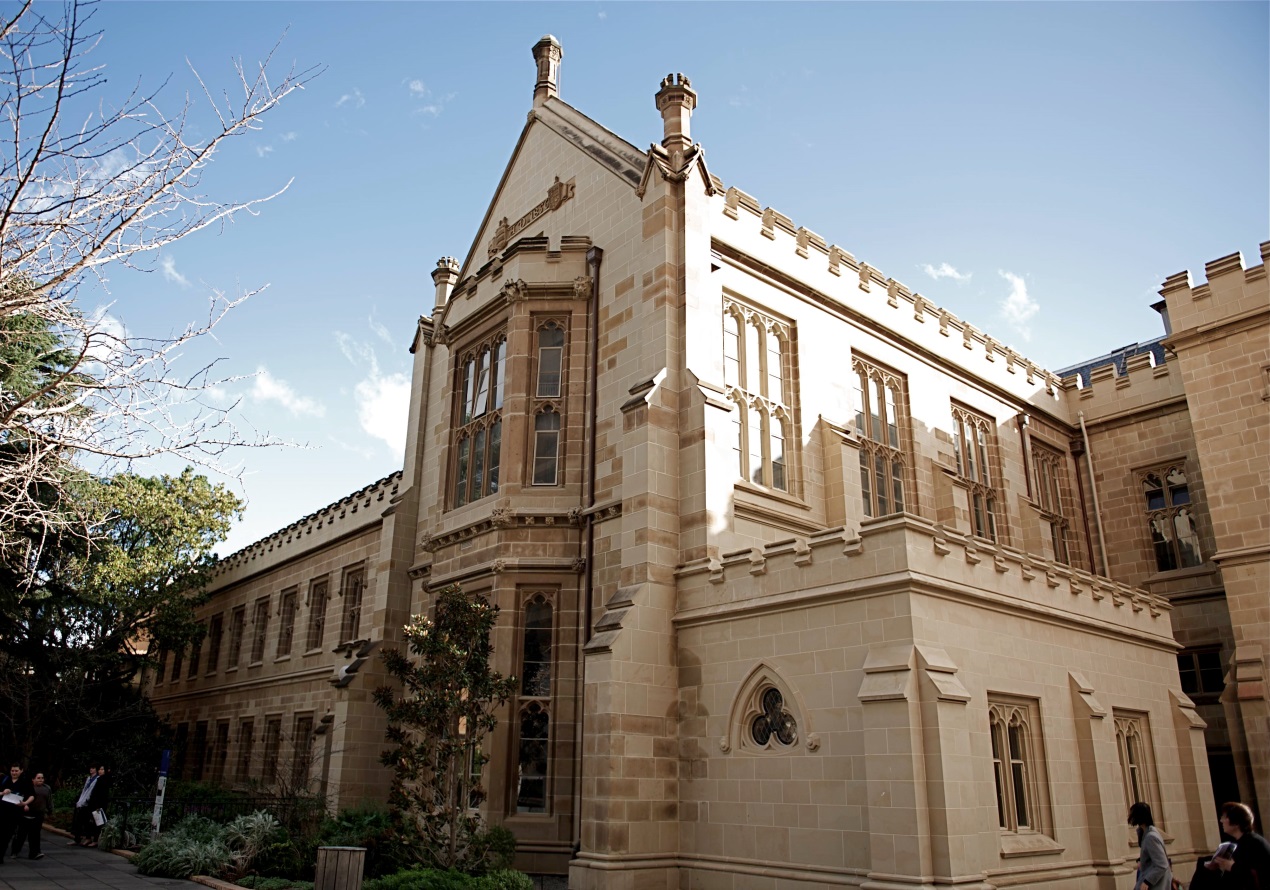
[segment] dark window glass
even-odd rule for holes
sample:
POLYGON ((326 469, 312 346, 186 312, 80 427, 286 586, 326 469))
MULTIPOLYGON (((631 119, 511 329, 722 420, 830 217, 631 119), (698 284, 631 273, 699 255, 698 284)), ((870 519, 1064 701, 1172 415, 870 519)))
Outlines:
POLYGON ((524 646, 522 669, 522 696, 549 697, 551 693, 552 651, 552 606, 546 602, 536 601, 526 606, 525 615, 524 646))

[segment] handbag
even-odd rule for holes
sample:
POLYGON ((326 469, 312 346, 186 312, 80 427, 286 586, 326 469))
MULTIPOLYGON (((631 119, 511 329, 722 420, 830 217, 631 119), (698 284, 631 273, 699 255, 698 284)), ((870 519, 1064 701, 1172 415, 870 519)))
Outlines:
POLYGON ((95 824, 98 827, 104 826, 108 820, 106 812, 102 809, 97 809, 92 812, 92 816, 95 824))

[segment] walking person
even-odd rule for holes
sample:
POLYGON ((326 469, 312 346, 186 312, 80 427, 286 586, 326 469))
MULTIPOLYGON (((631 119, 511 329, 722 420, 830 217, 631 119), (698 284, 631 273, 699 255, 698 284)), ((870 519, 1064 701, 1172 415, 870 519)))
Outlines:
POLYGON ((20 852, 25 841, 28 847, 28 858, 32 860, 44 859, 44 855, 41 850, 42 826, 46 815, 52 813, 51 787, 46 784, 43 772, 37 772, 32 780, 33 798, 28 806, 21 825, 14 837, 10 855, 16 858, 20 852))
POLYGON ((97 766, 90 766, 88 776, 75 805, 72 821, 72 831, 73 839, 67 845, 84 845, 87 841, 92 839, 92 826, 93 822, 89 805, 93 789, 97 780, 97 766))
POLYGON ((1136 827, 1140 857, 1133 890, 1170 890, 1172 883, 1172 874, 1162 835, 1155 827, 1150 806, 1143 802, 1136 802, 1130 807, 1127 824, 1136 827))
POLYGON ((4 855, 15 832, 20 830, 23 817, 34 796, 32 782, 22 775, 22 767, 18 764, 14 764, 10 767, 9 774, 0 783, 0 864, 4 863, 4 855))
POLYGON ((107 766, 103 763, 97 767, 97 778, 90 792, 88 802, 90 837, 89 842, 85 846, 96 847, 103 826, 95 821, 94 814, 99 810, 104 813, 109 803, 111 779, 107 772, 107 766))

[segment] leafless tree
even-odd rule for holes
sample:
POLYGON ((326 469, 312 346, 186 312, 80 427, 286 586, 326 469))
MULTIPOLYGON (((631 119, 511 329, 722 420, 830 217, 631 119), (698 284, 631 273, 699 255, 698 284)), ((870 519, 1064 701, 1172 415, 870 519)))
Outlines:
POLYGON ((93 3, 38 4, 28 0, 0 19, 0 343, 0 558, 28 560, 35 530, 91 532, 91 521, 70 507, 72 480, 87 467, 98 474, 142 458, 168 453, 217 470, 228 448, 267 441, 267 436, 243 434, 232 422, 230 410, 206 397, 216 380, 214 363, 179 373, 174 360, 184 346, 209 332, 224 315, 252 294, 211 294, 208 316, 160 339, 133 336, 110 317, 86 310, 78 296, 83 285, 102 279, 107 267, 152 268, 160 249, 201 230, 225 223, 285 191, 246 201, 224 202, 205 196, 200 184, 204 168, 229 139, 260 128, 261 117, 319 73, 315 68, 271 74, 271 56, 252 69, 235 62, 235 87, 218 97, 194 71, 200 90, 172 113, 160 110, 155 93, 136 87, 119 104, 106 101, 104 69, 88 59, 103 34, 92 25, 93 3), (205 102, 216 112, 209 136, 199 139, 190 112, 205 102))

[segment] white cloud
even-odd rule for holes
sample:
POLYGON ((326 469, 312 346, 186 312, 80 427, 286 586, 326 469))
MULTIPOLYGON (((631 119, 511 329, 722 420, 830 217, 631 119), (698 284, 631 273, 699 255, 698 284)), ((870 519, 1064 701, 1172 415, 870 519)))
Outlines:
POLYGON ((370 435, 385 442, 397 457, 404 455, 404 450, 411 383, 405 374, 397 373, 380 377, 377 372, 356 384, 354 394, 358 402, 358 420, 363 430, 370 435))
POLYGON ((105 364, 126 347, 128 335, 125 327, 121 321, 108 313, 104 306, 92 314, 86 334, 87 345, 85 352, 85 360, 90 363, 105 364))
POLYGON ((369 327, 378 337, 391 346, 397 345, 397 341, 387 327, 380 323, 373 317, 367 320, 369 327))
POLYGON ((274 152, 274 146, 265 144, 267 145, 259 145, 254 148, 259 158, 263 158, 274 152))
POLYGON ((315 400, 299 395, 289 383, 272 375, 264 366, 260 366, 254 376, 253 388, 249 394, 255 402, 276 402, 294 416, 306 415, 316 417, 324 417, 326 408, 315 400))
POLYGON ((235 401, 235 395, 222 385, 213 385, 206 388, 204 392, 210 401, 221 406, 229 405, 235 401))
POLYGON ((1028 293, 1026 283, 1022 277, 1000 269, 999 275, 1011 284, 1011 292, 1000 304, 1001 315, 1014 330, 1026 341, 1031 340, 1030 320, 1039 312, 1040 306, 1028 293))
POLYGON ((293 131, 289 131, 279 136, 281 142, 291 142, 296 140, 299 134, 293 131))
POLYGON ((607 19, 607 11, 600 11, 597 16, 599 20, 603 21, 607 19))
POLYGON ((182 287, 189 287, 189 280, 177 270, 175 266, 175 259, 171 256, 165 256, 160 259, 160 266, 164 279, 170 282, 177 284, 182 287))
MULTIPOLYGON (((404 455, 405 440, 411 382, 405 372, 381 373, 375 350, 370 344, 358 341, 339 331, 335 336, 340 351, 352 364, 365 371, 365 376, 355 385, 353 393, 357 403, 358 422, 364 432, 384 442, 399 457, 404 455)), ((369 326, 380 336, 387 335, 388 331, 372 319, 369 326)))
POLYGON ((421 79, 415 78, 404 82, 411 98, 426 103, 415 107, 410 112, 411 116, 429 115, 433 117, 439 116, 447 104, 454 99, 456 94, 450 93, 440 97, 435 96, 421 79))
POLYGON ((359 109, 365 106, 366 101, 362 93, 359 88, 354 87, 351 92, 343 94, 335 103, 335 107, 338 108, 348 105, 355 109, 359 109))
POLYGON ((933 279, 948 278, 961 282, 969 281, 972 277, 972 273, 962 273, 948 263, 944 262, 937 267, 927 264, 923 264, 922 268, 927 275, 933 279))

